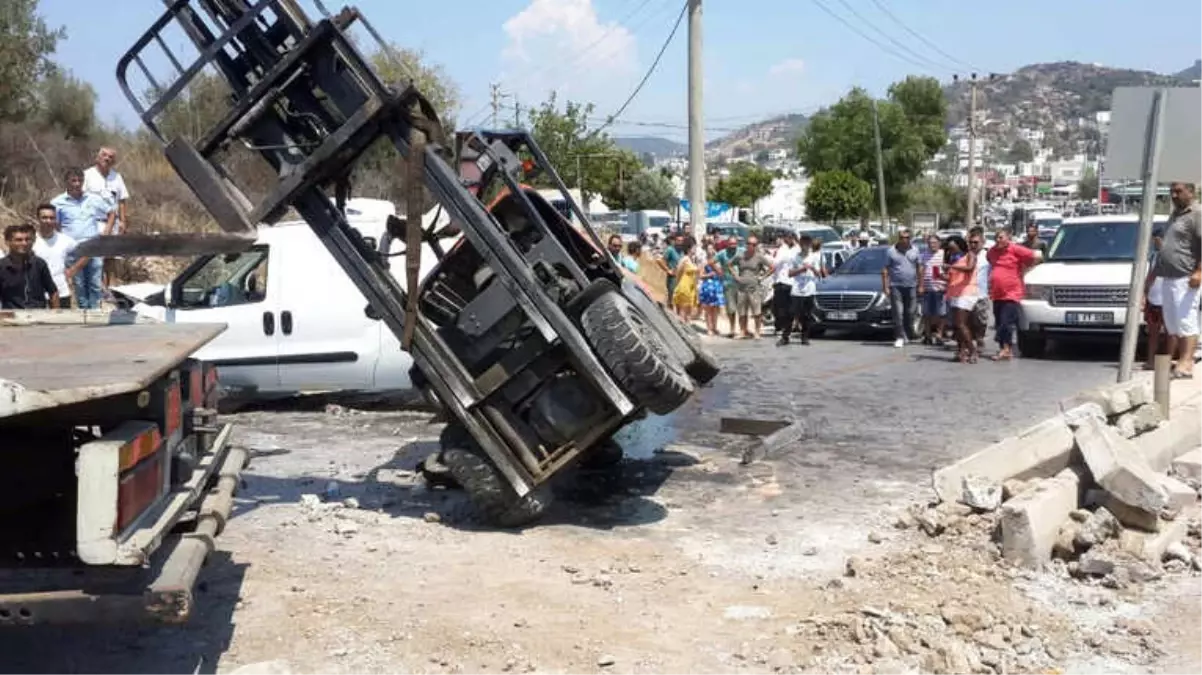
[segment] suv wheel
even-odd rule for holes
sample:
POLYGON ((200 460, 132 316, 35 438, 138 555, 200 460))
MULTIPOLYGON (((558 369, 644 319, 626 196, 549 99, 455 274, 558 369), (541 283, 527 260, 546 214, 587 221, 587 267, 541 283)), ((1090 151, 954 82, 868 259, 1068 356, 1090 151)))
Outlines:
POLYGON ((689 347, 690 353, 685 370, 699 384, 704 385, 711 381, 721 371, 715 358, 702 344, 696 332, 682 321, 674 312, 668 311, 664 313, 674 328, 689 347))
POLYGON ((1047 349, 1047 340, 1044 336, 1028 332, 1019 332, 1017 341, 1019 352, 1022 357, 1039 359, 1045 356, 1047 349))
POLYGON ((626 298, 616 292, 608 292, 598 297, 581 314, 581 326, 586 338, 617 383, 633 400, 635 404, 659 415, 670 413, 684 403, 693 392, 693 385, 684 367, 672 354, 663 340, 626 298))
POLYGON ((462 486, 483 521, 489 525, 507 528, 519 527, 538 519, 551 503, 550 489, 545 485, 538 487, 523 497, 518 497, 506 479, 466 429, 458 424, 452 423, 445 426, 439 438, 442 448, 441 459, 456 483, 462 486))

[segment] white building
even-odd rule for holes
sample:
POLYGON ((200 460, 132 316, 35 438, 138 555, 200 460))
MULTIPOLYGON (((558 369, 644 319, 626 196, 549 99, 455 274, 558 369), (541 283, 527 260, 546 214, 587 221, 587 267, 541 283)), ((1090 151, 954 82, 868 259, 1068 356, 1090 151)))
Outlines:
POLYGON ((1043 130, 1021 128, 1018 132, 1019 137, 1033 145, 1040 144, 1044 141, 1045 135, 1043 130))
POLYGON ((776 222, 787 221, 799 221, 805 219, 805 213, 804 202, 808 179, 803 177, 798 179, 781 178, 772 180, 772 193, 755 203, 755 214, 762 220, 770 218, 776 222))

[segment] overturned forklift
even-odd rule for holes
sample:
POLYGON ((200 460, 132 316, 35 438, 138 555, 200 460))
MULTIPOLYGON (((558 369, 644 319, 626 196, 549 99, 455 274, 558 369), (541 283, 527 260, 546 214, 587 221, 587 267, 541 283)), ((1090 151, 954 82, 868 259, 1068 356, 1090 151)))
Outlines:
POLYGON ((508 528, 535 521, 550 502, 549 479, 575 463, 621 456, 611 437, 625 425, 650 413, 664 415, 676 409, 720 371, 691 330, 655 301, 644 285, 617 265, 539 146, 524 132, 465 132, 446 139, 435 110, 412 84, 397 89, 382 82, 349 34, 353 26, 364 28, 385 50, 390 49, 354 7, 331 15, 317 2, 322 18, 311 20, 295 0, 168 0, 166 11, 119 61, 118 82, 148 129, 160 139, 169 162, 218 223, 224 234, 100 237, 83 254, 234 252, 251 247, 259 224, 272 225, 292 209, 306 221, 366 298, 368 315, 386 323, 416 363, 413 381, 446 411, 438 462, 467 492, 483 521, 508 528), (392 218, 380 241, 367 240, 348 224, 344 211, 356 160, 380 138, 388 138, 407 164, 407 218, 392 218), (165 135, 159 120, 205 68, 220 73, 232 92, 230 109, 217 125, 195 140, 165 135), (224 151, 238 144, 265 160, 278 180, 259 202, 249 200, 221 160, 224 151), (537 175, 556 187, 578 222, 576 226, 527 184, 537 175), (199 52, 189 64, 170 50, 164 31, 180 26, 199 52), (447 215, 422 226, 423 187, 447 215), (175 69, 171 82, 157 82, 146 62, 165 57, 175 69), (134 66, 151 82, 152 97, 136 93, 129 77, 134 66), (389 270, 388 257, 406 255, 406 278, 397 280, 389 270), (418 272, 423 248, 439 259, 423 280, 418 272))

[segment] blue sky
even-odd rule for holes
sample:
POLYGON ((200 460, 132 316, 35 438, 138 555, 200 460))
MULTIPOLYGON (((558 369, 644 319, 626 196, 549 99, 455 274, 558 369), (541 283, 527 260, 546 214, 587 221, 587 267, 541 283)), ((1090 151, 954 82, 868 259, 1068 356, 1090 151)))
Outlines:
MULTIPOLYGON (((1183 69, 1199 57, 1202 14, 1198 0, 1161 0, 1153 4, 1129 0, 1013 0, 989 3, 966 3, 961 0, 704 0, 705 100, 707 139, 773 114, 811 111, 858 84, 876 92, 908 74, 926 74, 949 80, 953 72, 1008 72, 1028 63, 1071 60, 1167 72, 1183 69), (824 11, 823 7, 856 26, 876 42, 867 41, 824 11), (937 46, 942 53, 928 46, 907 28, 937 46)), ((595 102, 599 118, 616 109, 638 83, 668 34, 685 0, 445 0, 429 3, 400 0, 359 0, 356 4, 388 40, 422 50, 428 60, 442 65, 463 92, 459 121, 487 122, 489 82, 498 82, 524 106, 538 103, 554 88, 563 98, 595 102)), ((121 11, 97 12, 84 0, 40 0, 40 11, 50 24, 68 29, 56 59, 97 88, 100 117, 133 125, 137 120, 116 85, 115 64, 120 55, 162 11, 157 0, 119 0, 121 11)), ((649 82, 612 131, 622 135, 656 135, 682 140, 686 118, 686 30, 683 25, 649 82)), ((326 0, 326 7, 336 11, 342 4, 326 0)))

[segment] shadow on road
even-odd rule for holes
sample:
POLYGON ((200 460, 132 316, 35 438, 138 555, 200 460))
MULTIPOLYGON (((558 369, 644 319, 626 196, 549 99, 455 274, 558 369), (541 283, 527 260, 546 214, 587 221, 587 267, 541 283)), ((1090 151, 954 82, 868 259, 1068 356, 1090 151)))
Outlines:
POLYGON ((234 562, 228 552, 218 550, 210 556, 196 586, 194 615, 188 624, 176 626, 129 624, 18 627, 0 630, 0 673, 215 673, 219 657, 229 649, 234 626, 232 616, 238 604, 247 564, 234 562))

